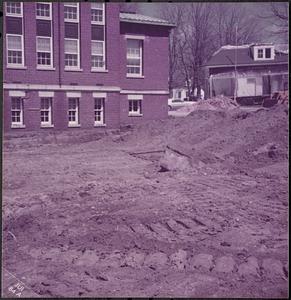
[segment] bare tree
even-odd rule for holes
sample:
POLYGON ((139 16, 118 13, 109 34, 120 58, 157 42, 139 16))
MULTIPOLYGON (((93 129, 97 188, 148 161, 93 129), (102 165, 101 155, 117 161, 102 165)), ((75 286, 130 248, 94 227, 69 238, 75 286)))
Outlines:
POLYGON ((272 28, 268 31, 274 36, 276 36, 282 39, 286 42, 288 42, 289 20, 289 3, 287 2, 272 2, 270 3, 269 4, 268 9, 259 15, 260 18, 265 19, 268 21, 272 28))

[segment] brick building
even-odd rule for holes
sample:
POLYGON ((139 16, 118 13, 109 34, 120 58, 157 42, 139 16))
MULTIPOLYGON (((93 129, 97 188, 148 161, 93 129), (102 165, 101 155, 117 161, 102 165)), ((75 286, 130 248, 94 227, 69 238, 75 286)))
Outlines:
POLYGON ((6 2, 4 12, 4 35, 3 61, 4 75, 3 81, 4 95, 4 131, 33 130, 42 130, 49 127, 58 130, 70 128, 118 127, 122 124, 130 124, 147 120, 166 118, 168 111, 167 101, 168 95, 168 54, 169 34, 173 25, 166 21, 133 13, 121 12, 119 3, 85 3, 6 2))

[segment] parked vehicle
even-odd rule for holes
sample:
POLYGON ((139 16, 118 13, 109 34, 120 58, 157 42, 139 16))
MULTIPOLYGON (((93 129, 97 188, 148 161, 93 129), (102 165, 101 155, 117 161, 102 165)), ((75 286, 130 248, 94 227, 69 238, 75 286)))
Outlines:
MULTIPOLYGON (((168 106, 169 110, 175 110, 188 105, 193 105, 193 101, 186 101, 179 99, 168 99, 168 106)), ((185 99, 187 99, 186 97, 185 99)))

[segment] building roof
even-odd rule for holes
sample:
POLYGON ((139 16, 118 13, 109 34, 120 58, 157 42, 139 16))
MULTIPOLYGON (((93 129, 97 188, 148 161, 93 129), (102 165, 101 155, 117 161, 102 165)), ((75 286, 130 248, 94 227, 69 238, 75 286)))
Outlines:
POLYGON ((120 15, 120 21, 124 22, 135 23, 148 24, 155 25, 159 25, 171 27, 175 27, 175 24, 169 22, 165 20, 153 17, 143 15, 134 13, 129 13, 121 12, 120 15))
POLYGON ((235 55, 237 58, 237 65, 269 65, 281 63, 288 63, 288 52, 278 51, 275 45, 275 56, 274 60, 254 60, 252 55, 251 48, 252 46, 261 45, 263 44, 252 44, 248 45, 234 46, 230 45, 222 46, 219 50, 214 53, 210 59, 205 65, 209 67, 228 66, 234 66, 235 62, 235 55))

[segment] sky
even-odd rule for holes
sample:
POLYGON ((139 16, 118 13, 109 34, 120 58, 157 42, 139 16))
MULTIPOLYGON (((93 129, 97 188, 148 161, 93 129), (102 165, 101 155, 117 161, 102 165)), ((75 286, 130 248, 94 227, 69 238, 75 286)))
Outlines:
MULTIPOLYGON (((268 32, 275 28, 273 24, 272 26, 272 21, 269 19, 265 19, 259 18, 259 15, 266 14, 270 13, 270 2, 246 2, 242 3, 232 2, 238 5, 238 9, 245 9, 250 16, 255 16, 258 20, 262 27, 262 40, 265 42, 270 42, 279 43, 283 41, 279 38, 273 36, 268 32)), ((137 6, 138 11, 143 14, 155 17, 160 17, 160 11, 165 4, 161 3, 138 3, 137 6)))

